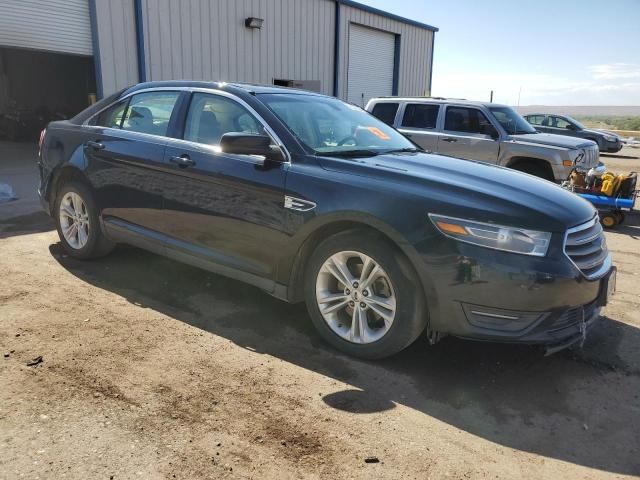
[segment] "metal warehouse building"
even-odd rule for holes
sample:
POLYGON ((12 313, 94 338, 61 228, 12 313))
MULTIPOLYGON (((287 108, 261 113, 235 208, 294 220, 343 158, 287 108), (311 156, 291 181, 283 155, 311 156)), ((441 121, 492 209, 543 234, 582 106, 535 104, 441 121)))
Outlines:
POLYGON ((50 114, 70 115, 85 107, 92 93, 100 97, 137 82, 167 79, 204 79, 295 86, 337 96, 362 106, 373 95, 426 95, 430 93, 435 28, 348 0, 0 0, 0 114, 9 110, 26 111, 39 109, 50 114))

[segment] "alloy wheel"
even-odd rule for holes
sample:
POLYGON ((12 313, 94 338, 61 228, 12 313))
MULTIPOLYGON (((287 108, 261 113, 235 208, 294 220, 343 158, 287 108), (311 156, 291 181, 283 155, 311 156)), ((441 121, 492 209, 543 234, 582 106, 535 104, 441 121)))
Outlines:
POLYGON ((62 233, 65 239, 70 246, 75 249, 80 249, 86 246, 89 238, 90 226, 89 214, 85 203, 79 194, 70 191, 65 193, 60 204, 59 216, 59 220, 62 233))
POLYGON ((330 256, 323 264, 318 273, 316 281, 316 299, 320 313, 333 332, 349 342, 359 344, 368 344, 379 340, 386 335, 395 320, 396 312, 396 295, 390 278, 381 266, 369 256, 357 251, 341 251, 330 256))

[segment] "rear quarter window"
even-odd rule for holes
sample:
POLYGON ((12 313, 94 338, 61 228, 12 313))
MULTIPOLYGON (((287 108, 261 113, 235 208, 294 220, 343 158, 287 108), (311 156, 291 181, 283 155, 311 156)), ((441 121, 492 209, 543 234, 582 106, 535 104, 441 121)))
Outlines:
POLYGON ((123 117, 128 103, 128 99, 115 104, 96 115, 88 122, 89 125, 120 129, 123 117))
POLYGON ((379 119, 389 125, 394 126, 395 118, 399 105, 398 103, 383 102, 375 104, 373 108, 371 113, 379 119))

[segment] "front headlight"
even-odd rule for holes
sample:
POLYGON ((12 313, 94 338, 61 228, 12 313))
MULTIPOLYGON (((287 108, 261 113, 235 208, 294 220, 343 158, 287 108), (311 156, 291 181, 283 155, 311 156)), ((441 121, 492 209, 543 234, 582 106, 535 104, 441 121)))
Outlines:
POLYGON ((603 135, 603 138, 607 141, 612 142, 614 142, 618 139, 614 136, 610 135, 603 135))
POLYGON ((509 252, 542 257, 546 255, 550 243, 551 233, 485 223, 433 214, 429 214, 429 218, 439 231, 445 235, 459 241, 484 247, 509 252))

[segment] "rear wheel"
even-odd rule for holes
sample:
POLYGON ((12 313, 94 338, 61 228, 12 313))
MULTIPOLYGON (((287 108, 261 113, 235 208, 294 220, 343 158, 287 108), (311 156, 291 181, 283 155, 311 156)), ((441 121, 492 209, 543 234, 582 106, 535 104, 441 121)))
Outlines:
POLYGON ((115 245, 105 237, 100 227, 98 215, 93 196, 89 188, 80 182, 73 181, 64 184, 59 188, 56 199, 54 211, 56 219, 57 230, 62 244, 69 255, 81 259, 87 259, 99 257, 108 254, 115 245))
POLYGON ((355 230, 337 234, 322 242, 312 255, 305 272, 305 300, 314 325, 322 337, 339 350, 358 357, 371 359, 389 356, 399 352, 415 340, 426 327, 427 317, 424 296, 419 286, 420 282, 408 260, 390 242, 366 231, 355 230))

